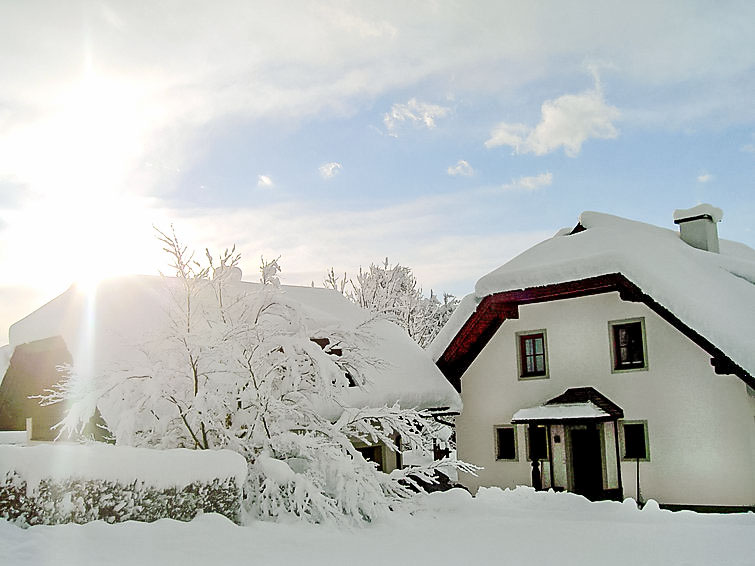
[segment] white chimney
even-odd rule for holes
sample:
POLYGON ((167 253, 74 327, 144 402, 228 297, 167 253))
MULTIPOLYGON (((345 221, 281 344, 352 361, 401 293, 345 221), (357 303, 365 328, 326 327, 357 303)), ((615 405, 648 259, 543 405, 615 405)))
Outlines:
POLYGON ((723 214, 722 210, 709 204, 701 204, 689 209, 678 209, 674 211, 673 221, 680 226, 680 238, 691 246, 702 250, 719 253, 719 242, 716 224, 721 221, 723 214))

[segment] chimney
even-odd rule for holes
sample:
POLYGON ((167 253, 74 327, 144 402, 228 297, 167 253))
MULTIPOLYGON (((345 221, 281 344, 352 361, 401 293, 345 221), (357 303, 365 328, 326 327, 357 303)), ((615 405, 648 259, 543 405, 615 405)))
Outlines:
POLYGON ((719 253, 719 242, 716 223, 720 222, 723 216, 722 210, 709 204, 701 204, 689 209, 676 209, 673 215, 674 223, 680 226, 680 238, 689 245, 702 250, 719 253))

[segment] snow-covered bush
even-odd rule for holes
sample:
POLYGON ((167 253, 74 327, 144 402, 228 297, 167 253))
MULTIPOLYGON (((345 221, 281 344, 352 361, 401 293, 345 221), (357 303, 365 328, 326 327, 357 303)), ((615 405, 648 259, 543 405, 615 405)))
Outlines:
POLYGON ((358 305, 397 324, 405 330, 413 340, 423 348, 428 346, 448 320, 459 302, 452 294, 444 293, 441 301, 431 290, 429 298, 425 296, 410 268, 399 264, 391 266, 387 257, 381 265, 371 264, 367 270, 360 269, 357 277, 336 276, 333 267, 327 272, 324 282, 324 286, 338 291, 358 305))
POLYGON ((79 523, 102 520, 112 523, 133 520, 149 522, 164 518, 188 521, 201 512, 221 514, 236 522, 240 521, 242 489, 246 472, 244 462, 238 455, 226 452, 204 453, 181 450, 159 451, 91 444, 79 446, 72 445, 0 446, 0 518, 14 521, 22 525, 49 525, 72 522, 79 523))
POLYGON ((395 501, 411 496, 418 478, 430 482, 438 469, 455 463, 449 461, 411 470, 382 473, 355 448, 352 442, 381 443, 396 451, 395 440, 422 449, 422 431, 431 427, 427 414, 401 407, 355 408, 347 404, 349 386, 370 387, 364 369, 380 361, 370 359, 361 347, 373 339, 370 320, 353 329, 310 327, 299 305, 281 290, 277 275, 280 270, 277 261, 262 263, 262 284, 252 291, 240 284, 239 256, 232 248, 216 260, 207 252, 207 261, 200 264, 174 236, 160 232, 160 240, 170 254, 175 275, 164 279, 169 299, 168 328, 145 337, 119 364, 92 376, 84 368, 73 367, 47 401, 67 399, 71 407, 60 427, 63 432, 76 432, 98 408, 118 444, 162 448, 231 449, 243 455, 249 465, 245 491, 245 508, 252 516, 264 518, 298 517, 313 522, 335 521, 368 522, 388 511, 395 501))

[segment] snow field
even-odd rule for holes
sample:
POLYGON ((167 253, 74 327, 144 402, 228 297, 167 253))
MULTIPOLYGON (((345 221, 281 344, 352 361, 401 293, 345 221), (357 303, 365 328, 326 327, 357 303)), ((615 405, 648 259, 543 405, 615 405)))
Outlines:
POLYGON ((345 529, 341 527, 258 522, 240 528, 220 515, 208 514, 186 523, 164 519, 150 524, 133 522, 111 525, 102 522, 23 529, 0 521, 0 564, 11 566, 26 564, 68 566, 136 564, 145 565, 227 564, 248 563, 263 565, 291 564, 328 565, 348 564, 375 565, 396 562, 421 565, 508 564, 653 565, 752 565, 755 546, 752 535, 755 524, 755 514, 715 515, 662 511, 652 501, 639 511, 633 501, 591 503, 579 496, 567 493, 539 492, 523 486, 514 490, 481 489, 475 498, 462 490, 420 496, 384 520, 364 528, 345 529))

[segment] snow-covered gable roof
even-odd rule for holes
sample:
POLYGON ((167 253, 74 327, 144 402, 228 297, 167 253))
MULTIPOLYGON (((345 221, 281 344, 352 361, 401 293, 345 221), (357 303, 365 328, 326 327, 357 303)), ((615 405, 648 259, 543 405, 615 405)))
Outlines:
POLYGON ((719 254, 703 251, 686 244, 676 231, 597 212, 583 212, 576 230, 560 230, 555 236, 536 245, 480 279, 475 286, 475 292, 465 297, 448 323, 428 349, 435 360, 439 360, 484 299, 502 293, 579 281, 595 277, 619 274, 682 324, 707 341, 752 377, 755 373, 755 350, 752 346, 755 335, 755 250, 741 243, 721 240, 719 254))
MULTIPOLYGON (((62 336, 76 364, 91 363, 93 368, 104 367, 115 359, 123 359, 127 349, 143 342, 146 336, 166 323, 167 303, 170 299, 166 285, 172 279, 155 276, 127 276, 106 280, 100 283, 95 293, 88 293, 74 285, 56 298, 11 326, 9 334, 11 352, 18 345, 54 336, 62 336)), ((370 337, 359 346, 370 358, 379 362, 363 369, 366 384, 362 387, 350 387, 346 393, 348 403, 354 406, 380 406, 399 402, 405 408, 450 408, 453 412, 461 409, 460 398, 438 369, 428 354, 412 341, 404 331, 391 322, 375 319, 368 323, 370 337)), ((330 289, 282 285, 281 289, 288 299, 300 304, 309 329, 316 333, 320 330, 335 329, 348 331, 371 319, 372 315, 330 289)), ((259 289, 261 283, 238 282, 247 293, 259 289)))

